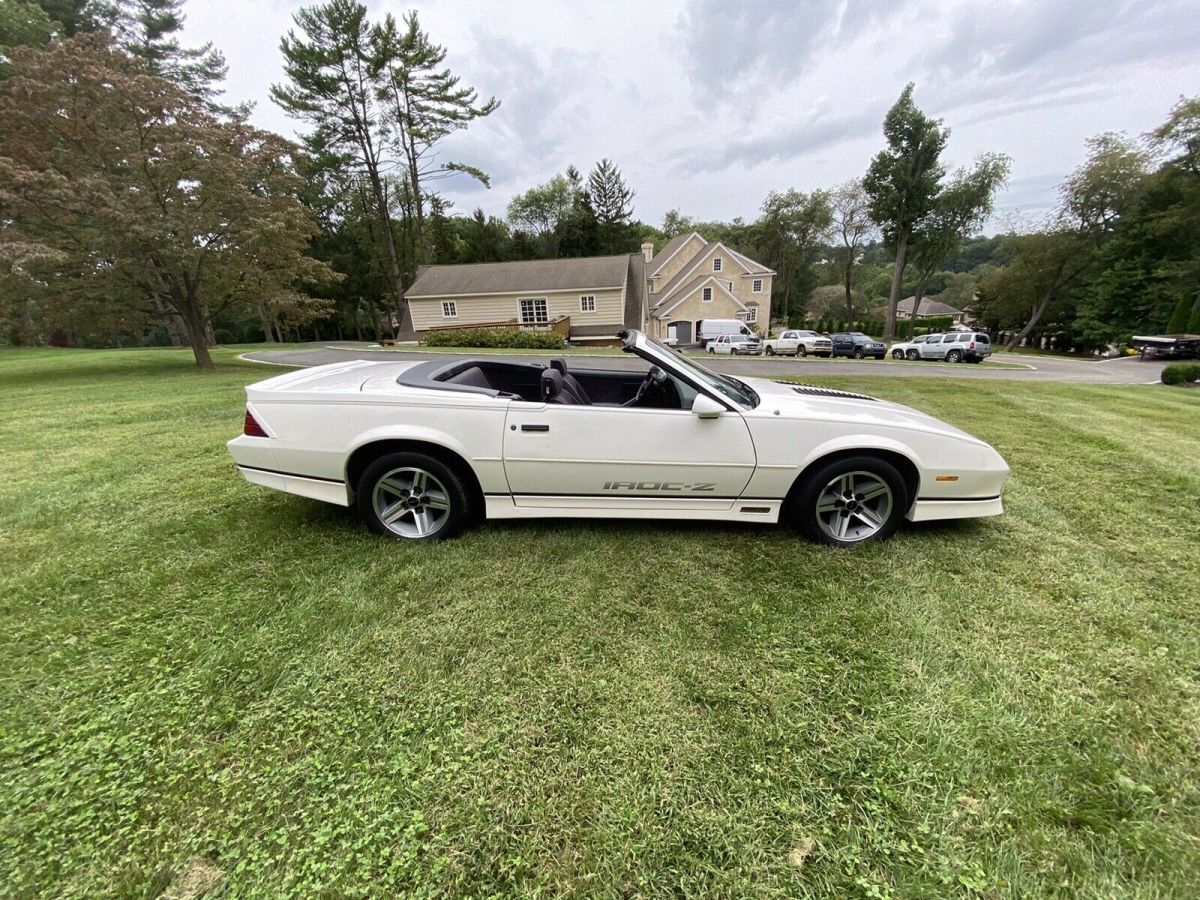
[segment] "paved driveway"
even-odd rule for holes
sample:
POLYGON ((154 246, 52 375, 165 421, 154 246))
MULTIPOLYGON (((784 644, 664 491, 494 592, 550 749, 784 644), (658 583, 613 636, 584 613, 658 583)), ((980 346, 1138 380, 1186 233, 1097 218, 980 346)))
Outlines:
MULTIPOLYGON (((1165 363, 1140 360, 1136 357, 1099 361, 1091 361, 1049 356, 1002 356, 1000 361, 989 360, 977 365, 885 360, 831 360, 815 358, 730 358, 691 353, 715 371, 738 375, 769 377, 784 375, 799 377, 838 376, 912 377, 918 376, 1116 384, 1157 383, 1165 363)), ((257 361, 304 367, 356 359, 383 360, 415 360, 464 358, 471 355, 413 350, 370 350, 367 344, 327 343, 297 349, 256 351, 245 354, 246 358, 257 361)), ((621 370, 640 367, 640 360, 628 356, 571 354, 567 364, 585 368, 621 370)), ((551 354, 524 354, 513 352, 495 358, 517 361, 545 363, 551 354)))

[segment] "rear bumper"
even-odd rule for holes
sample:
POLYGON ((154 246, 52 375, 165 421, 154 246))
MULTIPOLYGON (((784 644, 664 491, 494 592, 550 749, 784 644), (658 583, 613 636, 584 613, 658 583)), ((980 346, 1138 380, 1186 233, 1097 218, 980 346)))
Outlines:
POLYGON ((284 492, 341 506, 350 506, 349 494, 344 483, 265 470, 239 465, 238 469, 245 479, 251 483, 284 492))
POLYGON ((1001 496, 986 498, 968 499, 926 500, 919 499, 913 504, 905 517, 909 520, 915 522, 951 519, 995 516, 1003 514, 1003 506, 1001 496))

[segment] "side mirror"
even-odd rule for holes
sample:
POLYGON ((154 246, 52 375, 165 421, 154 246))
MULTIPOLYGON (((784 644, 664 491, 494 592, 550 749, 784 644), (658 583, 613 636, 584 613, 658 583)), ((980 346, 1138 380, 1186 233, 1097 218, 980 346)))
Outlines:
POLYGON ((725 407, 709 396, 701 393, 697 395, 693 403, 691 410, 693 414, 700 418, 705 419, 717 418, 725 411, 725 407))

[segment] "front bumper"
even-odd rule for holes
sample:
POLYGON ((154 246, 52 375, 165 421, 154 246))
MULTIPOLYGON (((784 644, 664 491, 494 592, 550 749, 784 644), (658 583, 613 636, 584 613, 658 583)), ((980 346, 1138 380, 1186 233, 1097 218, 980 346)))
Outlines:
POLYGON ((906 516, 908 520, 916 522, 951 519, 997 516, 1003 513, 1002 497, 997 497, 975 499, 919 500, 913 503, 906 516))

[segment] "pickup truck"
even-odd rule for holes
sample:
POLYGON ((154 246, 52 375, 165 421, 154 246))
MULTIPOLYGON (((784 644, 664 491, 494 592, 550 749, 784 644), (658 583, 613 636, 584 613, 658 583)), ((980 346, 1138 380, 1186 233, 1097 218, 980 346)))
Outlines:
POLYGON ((764 351, 766 355, 789 355, 805 357, 809 354, 828 357, 832 351, 832 344, 829 338, 824 337, 811 330, 793 330, 783 330, 778 338, 766 340, 764 344, 764 351))

